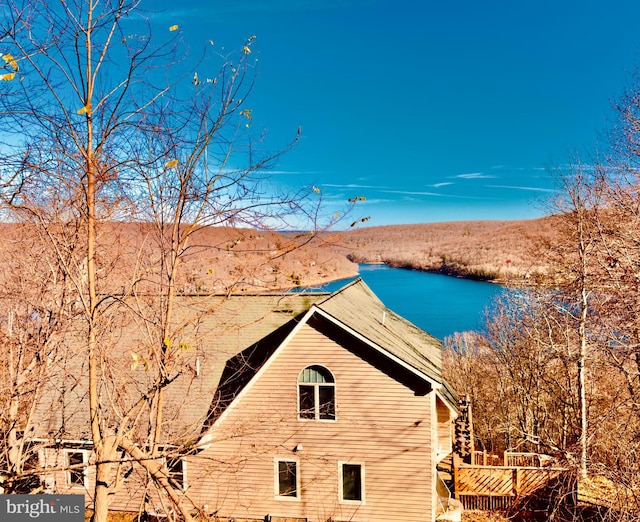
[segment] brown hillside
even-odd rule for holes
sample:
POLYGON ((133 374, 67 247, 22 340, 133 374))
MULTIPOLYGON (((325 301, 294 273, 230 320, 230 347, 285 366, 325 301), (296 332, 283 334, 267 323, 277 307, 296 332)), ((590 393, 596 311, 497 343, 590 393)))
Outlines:
MULTIPOLYGON (((185 294, 203 293, 253 292, 304 285, 314 285, 356 275, 358 267, 342 253, 327 247, 328 236, 321 238, 311 238, 307 235, 289 234, 222 227, 209 227, 197 231, 191 238, 179 275, 179 292, 185 294)), ((144 223, 104 223, 99 226, 99 248, 97 255, 99 270, 99 293, 125 292, 135 280, 138 291, 157 289, 160 270, 168 270, 160 264, 161 250, 155 225, 144 223)), ((7 280, 17 271, 25 274, 35 268, 34 261, 45 263, 54 256, 50 243, 42 239, 42 230, 30 225, 0 223, 0 254, 5 261, 0 268, 0 278, 7 280)), ((76 254, 73 246, 77 240, 77 230, 72 226, 50 227, 63 259, 76 254)), ((73 262, 80 268, 83 262, 79 257, 73 262)))
MULTIPOLYGON (((544 272, 537 258, 531 253, 540 239, 553 237, 553 218, 523 221, 477 221, 372 227, 322 235, 311 240, 310 236, 225 228, 204 228, 194 236, 182 270, 181 291, 185 293, 216 293, 230 291, 252 291, 317 284, 357 275, 357 263, 384 263, 397 267, 404 267, 484 280, 523 282, 544 272)), ((132 224, 112 223, 100 225, 102 249, 99 253, 99 260, 104 272, 105 291, 115 291, 125 287, 134 273, 151 281, 158 265, 159 252, 153 228, 148 224, 132 224)), ((13 224, 0 224, 0 250, 5 260, 27 255, 26 246, 37 249, 37 233, 33 227, 13 224)), ((4 270, 13 270, 14 263, 4 263, 4 270)))
POLYGON ((547 217, 539 219, 516 221, 475 221, 372 227, 345 232, 341 238, 342 249, 351 260, 360 263, 384 263, 398 267, 404 267, 484 280, 523 282, 539 276, 545 271, 540 259, 533 254, 543 239, 548 240, 554 236, 554 217, 547 217))

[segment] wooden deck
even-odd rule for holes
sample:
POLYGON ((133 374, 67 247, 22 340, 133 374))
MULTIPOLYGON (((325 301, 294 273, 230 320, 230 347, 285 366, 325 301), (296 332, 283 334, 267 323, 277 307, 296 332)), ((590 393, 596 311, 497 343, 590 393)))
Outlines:
POLYGON ((534 454, 507 454, 494 457, 484 455, 482 461, 487 464, 476 464, 477 460, 474 453, 473 464, 465 464, 456 459, 454 466, 454 494, 462 503, 465 509, 495 510, 507 511, 527 505, 532 509, 542 509, 546 505, 553 505, 563 499, 575 497, 576 483, 576 473, 566 468, 542 466, 546 459, 542 456, 534 454))

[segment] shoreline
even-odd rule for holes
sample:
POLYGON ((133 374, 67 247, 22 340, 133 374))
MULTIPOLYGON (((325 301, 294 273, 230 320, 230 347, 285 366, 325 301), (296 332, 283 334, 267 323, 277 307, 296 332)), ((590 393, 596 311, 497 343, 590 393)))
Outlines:
MULTIPOLYGON (((428 273, 472 281, 495 284, 500 286, 504 286, 514 283, 502 278, 498 278, 483 276, 476 276, 465 271, 455 270, 446 270, 435 268, 426 268, 422 266, 416 266, 409 263, 392 263, 381 261, 375 261, 371 262, 363 260, 357 263, 358 267, 361 265, 386 266, 393 269, 409 270, 414 271, 428 273)), ((329 279, 324 279, 320 281, 310 282, 293 288, 317 289, 337 282, 341 280, 352 279, 358 277, 362 277, 361 271, 357 270, 356 272, 329 279)))

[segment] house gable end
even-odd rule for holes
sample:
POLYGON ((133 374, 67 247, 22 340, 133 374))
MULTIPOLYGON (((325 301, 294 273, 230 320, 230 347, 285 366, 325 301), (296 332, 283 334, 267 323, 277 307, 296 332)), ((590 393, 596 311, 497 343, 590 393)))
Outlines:
POLYGON ((433 389, 433 383, 409 369, 398 361, 391 358, 386 354, 357 336, 322 314, 317 313, 309 318, 308 324, 315 329, 332 340, 340 346, 356 355, 380 371, 404 385, 413 391, 415 395, 424 396, 433 389))
POLYGON ((313 305, 309 311, 293 320, 237 355, 228 360, 218 388, 211 403, 207 417, 202 430, 202 436, 213 426, 220 421, 228 409, 235 406, 245 391, 250 388, 259 375, 288 343, 302 325, 307 324, 380 371, 412 390, 415 395, 423 396, 439 386, 428 377, 404 362, 387 354, 384 350, 367 342, 353 333, 348 328, 329 316, 322 310, 313 305))
MULTIPOLYGON (((359 305, 370 303, 377 308, 384 306, 362 281, 358 280, 312 306, 307 311, 227 361, 218 389, 215 394, 202 430, 202 436, 224 417, 227 410, 234 407, 241 397, 252 385, 302 327, 307 324, 353 354, 408 388, 418 397, 447 386, 441 381, 439 350, 435 361, 427 357, 439 346, 439 342, 423 331, 416 337, 412 331, 418 328, 403 320, 400 332, 391 333, 387 336, 376 334, 374 338, 387 339, 393 344, 388 348, 365 335, 373 327, 365 320, 362 333, 356 324, 345 324, 328 310, 342 312, 345 304, 353 295, 359 305), (417 349, 397 348, 403 332, 408 334, 415 342, 426 343, 428 347, 417 349), (329 306, 333 296, 339 296, 338 306, 329 306)), ((446 388, 445 395, 450 400, 446 388)), ((385 329, 384 325, 375 327, 385 329)), ((455 406, 448 404, 454 410, 455 406)))
POLYGON ((303 313, 228 360, 222 373, 219 384, 214 395, 202 428, 202 435, 208 430, 250 382, 269 359, 291 333, 304 315, 303 313))

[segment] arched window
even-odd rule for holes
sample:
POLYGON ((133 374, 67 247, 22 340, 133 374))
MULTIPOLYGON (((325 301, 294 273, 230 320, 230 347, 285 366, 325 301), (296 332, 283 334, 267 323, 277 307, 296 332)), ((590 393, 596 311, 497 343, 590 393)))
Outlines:
POLYGON ((335 381, 331 372, 327 369, 321 366, 314 365, 306 368, 301 371, 298 377, 299 411, 299 418, 311 420, 335 420, 335 381))

